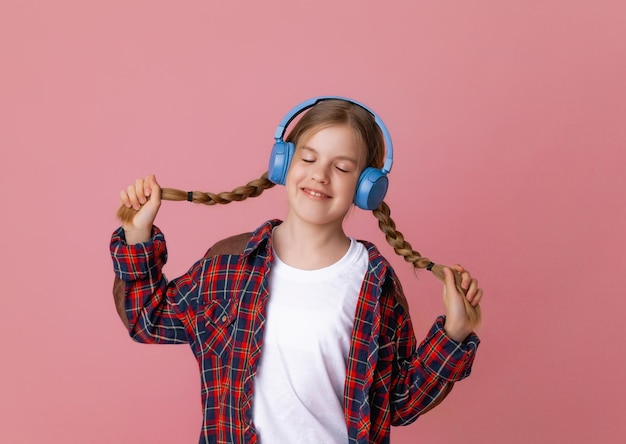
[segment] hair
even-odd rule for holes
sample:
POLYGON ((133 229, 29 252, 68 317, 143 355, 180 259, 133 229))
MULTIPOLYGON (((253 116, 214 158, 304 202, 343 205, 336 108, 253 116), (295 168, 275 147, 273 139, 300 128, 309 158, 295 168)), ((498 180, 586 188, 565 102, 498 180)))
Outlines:
MULTIPOLYGON (((317 131, 330 126, 347 125, 353 130, 358 142, 367 147, 367 157, 366 166, 380 168, 384 165, 385 151, 384 137, 372 114, 361 106, 348 101, 337 99, 327 99, 319 102, 304 113, 291 130, 285 140, 294 143, 298 147, 300 142, 304 142, 317 131)), ((397 229, 394 221, 390 216, 391 212, 389 207, 384 201, 372 212, 378 221, 379 228, 384 234, 387 242, 397 254, 413 265, 414 269, 429 269, 439 280, 444 281, 443 265, 436 264, 413 249, 411 245, 397 229)), ((215 193, 194 191, 190 192, 169 188, 162 188, 162 199, 176 201, 188 200, 208 205, 227 204, 233 201, 241 201, 251 197, 256 197, 275 185, 268 179, 266 171, 261 177, 228 192, 215 193)), ((468 317, 474 328, 479 326, 481 319, 480 306, 473 307, 464 297, 465 306, 468 317)), ((130 222, 136 213, 135 209, 121 206, 116 215, 123 222, 130 222)), ((463 294, 466 292, 460 286, 461 279, 458 273, 454 272, 457 289, 463 294)))

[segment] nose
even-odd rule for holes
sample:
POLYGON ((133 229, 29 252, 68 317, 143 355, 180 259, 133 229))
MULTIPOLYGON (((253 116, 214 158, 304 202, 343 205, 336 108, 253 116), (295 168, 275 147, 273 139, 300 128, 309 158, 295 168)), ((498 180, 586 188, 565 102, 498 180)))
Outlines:
POLYGON ((312 179, 316 182, 324 184, 328 183, 328 176, 329 178, 328 172, 326 166, 319 164, 313 169, 312 174, 312 179))

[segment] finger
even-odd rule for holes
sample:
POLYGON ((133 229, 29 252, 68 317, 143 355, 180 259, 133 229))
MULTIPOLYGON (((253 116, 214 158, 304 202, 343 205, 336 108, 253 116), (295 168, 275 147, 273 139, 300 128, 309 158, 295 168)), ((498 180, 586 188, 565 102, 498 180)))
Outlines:
POLYGON ((144 189, 144 193, 147 197, 151 195, 154 187, 157 186, 158 188, 158 184, 156 184, 155 176, 154 175, 150 175, 145 178, 143 185, 144 189))
POLYGON ((454 275, 453 271, 449 268, 444 266, 443 271, 445 280, 444 283, 444 288, 446 292, 446 294, 453 294, 458 291, 457 290, 455 282, 454 275))
POLYGON ((151 175, 147 177, 145 185, 147 193, 145 194, 150 195, 155 191, 159 191, 160 187, 156 179, 155 175, 151 175))
POLYGON ((128 195, 127 190, 121 190, 119 194, 120 194, 120 198, 122 202, 122 204, 128 208, 130 208, 132 205, 130 201, 130 199, 128 195))
POLYGON ((145 182, 144 179, 137 179, 135 183, 135 188, 138 200, 142 205, 147 201, 146 196, 145 189, 145 185, 144 187, 145 182))
POLYGON ((127 187, 126 193, 127 195, 132 207, 136 210, 140 210, 141 204, 138 197, 135 185, 131 185, 127 187))
POLYGON ((147 185, 149 189, 149 193, 148 194, 154 205, 160 205, 161 197, 161 189, 154 175, 150 175, 147 179, 147 185))
POLYGON ((478 289, 476 294, 472 300, 471 303, 472 306, 476 307, 481 301, 483 295, 483 291, 482 289, 478 289))
POLYGON ((459 264, 456 264, 450 267, 450 268, 456 271, 460 275, 461 279, 461 288, 464 290, 468 290, 469 287, 471 282, 471 276, 469 272, 465 270, 463 266, 459 264))
POLYGON ((456 271, 461 274, 462 273, 466 271, 464 267, 462 265, 458 264, 453 264, 455 265, 450 266, 450 268, 456 271))
POLYGON ((468 290, 472 282, 472 278, 469 272, 465 271, 461 274, 462 278, 462 282, 461 285, 464 290, 468 290))
POLYGON ((471 303, 475 297, 478 290, 478 283, 476 279, 471 279, 470 285, 468 287, 466 293, 466 297, 471 303))

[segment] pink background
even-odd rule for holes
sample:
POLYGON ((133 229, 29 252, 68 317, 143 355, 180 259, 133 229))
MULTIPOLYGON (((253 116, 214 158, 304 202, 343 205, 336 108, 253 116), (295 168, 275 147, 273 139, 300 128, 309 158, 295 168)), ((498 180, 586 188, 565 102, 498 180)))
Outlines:
MULTIPOLYGON (((0 443, 197 443, 201 417, 197 366, 187 346, 143 346, 130 341, 115 312, 110 292, 113 274, 107 247, 120 190, 137 177, 154 172, 164 186, 212 191, 226 191, 264 173, 276 125, 291 106, 314 95, 337 94, 363 101, 378 112, 391 130, 396 153, 388 199, 398 226, 415 248, 437 262, 465 264, 485 287, 483 340, 471 378, 458 384, 445 403, 410 426, 393 430, 394 443, 619 443, 626 437, 626 362, 624 344, 625 209, 626 81, 626 3, 619 1, 406 1, 385 3, 351 0, 232 2, 188 1, 51 1, 3 0, 0 6, 0 124, 2 217, 1 312, 0 443)), ((256 199, 219 208, 166 202, 157 221, 169 237, 170 261, 165 271, 171 278, 185 271, 215 239, 255 228, 263 220, 284 215, 283 191, 277 187, 256 199)), ((376 242, 397 269, 408 294, 417 334, 421 337, 442 308, 440 284, 425 272, 417 275, 388 249, 372 215, 356 209, 348 222, 352 235, 376 242)))

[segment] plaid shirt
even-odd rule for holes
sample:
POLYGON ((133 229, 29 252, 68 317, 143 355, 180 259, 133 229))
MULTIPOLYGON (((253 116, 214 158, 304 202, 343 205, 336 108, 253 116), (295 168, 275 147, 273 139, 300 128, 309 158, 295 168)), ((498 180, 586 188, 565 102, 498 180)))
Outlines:
MULTIPOLYGON (((224 241, 215 245, 181 277, 168 282, 161 270, 168 257, 163 234, 155 227, 150 242, 127 246, 121 227, 113 234, 110 247, 116 276, 115 290, 120 316, 126 323, 132 339, 144 343, 189 343, 201 370, 201 395, 204 411, 200 443, 257 443, 252 414, 255 375, 263 343, 264 316, 269 294, 268 277, 273 257, 271 231, 280 221, 268 221, 255 231, 232 239, 239 240, 240 247, 218 248, 224 241)), ((455 382, 469 375, 479 340, 473 333, 462 344, 448 338, 443 329, 444 317, 439 317, 422 343, 418 346, 400 284, 392 268, 372 244, 362 242, 368 250, 369 263, 357 305, 345 380, 344 397, 344 412, 350 443, 389 443, 390 425, 407 425, 441 401, 455 382)))

